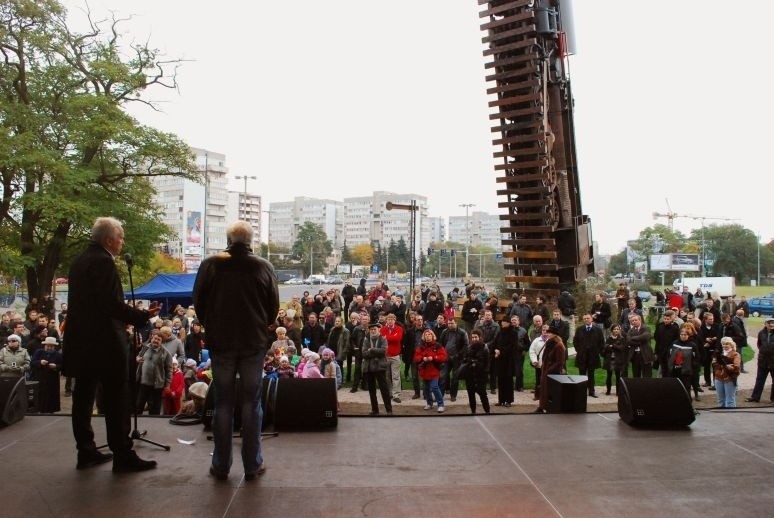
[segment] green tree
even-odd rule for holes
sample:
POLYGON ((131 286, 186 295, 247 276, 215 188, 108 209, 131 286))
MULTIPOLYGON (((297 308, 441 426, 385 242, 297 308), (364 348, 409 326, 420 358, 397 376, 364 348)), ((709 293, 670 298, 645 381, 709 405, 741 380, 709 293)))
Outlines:
POLYGON ((169 230, 158 221, 158 208, 148 202, 154 193, 148 177, 160 175, 179 175, 199 180, 188 146, 175 136, 140 124, 123 110, 130 101, 152 104, 141 96, 150 87, 177 88, 174 71, 180 61, 165 61, 158 51, 144 44, 126 43, 117 18, 100 23, 89 18, 90 28, 85 34, 72 31, 66 22, 66 11, 56 0, 6 0, 0 3, 0 136, 0 248, 3 252, 2 269, 26 278, 29 295, 40 297, 48 291, 57 270, 66 271, 70 258, 81 250, 96 216, 112 216, 122 220, 129 239, 127 249, 140 265, 147 265, 153 253, 153 244, 168 237, 169 230))
POLYGON ((326 267, 326 259, 331 255, 333 248, 331 241, 327 239, 327 236, 322 226, 311 222, 307 220, 299 229, 297 237, 293 245, 292 250, 293 255, 301 261, 301 267, 310 275, 316 272, 323 272, 326 267))
POLYGON ((342 248, 341 257, 341 263, 344 264, 351 264, 353 260, 350 249, 347 245, 345 240, 342 248))
POLYGON ((707 269, 713 276, 734 276, 739 283, 744 278, 754 278, 757 272, 758 249, 759 245, 757 237, 754 232, 738 224, 717 225, 713 224, 703 228, 693 230, 692 235, 693 240, 704 243, 704 255, 713 262, 707 269))
POLYGON ((608 272, 613 275, 619 273, 624 274, 628 272, 627 255, 626 249, 623 249, 618 253, 611 256, 609 261, 608 268, 608 272))

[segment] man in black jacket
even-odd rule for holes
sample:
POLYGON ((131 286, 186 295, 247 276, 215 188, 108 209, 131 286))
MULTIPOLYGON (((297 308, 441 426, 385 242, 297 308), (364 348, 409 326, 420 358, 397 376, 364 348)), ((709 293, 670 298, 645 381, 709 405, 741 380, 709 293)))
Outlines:
POLYGON ((265 259, 255 256, 250 248, 253 238, 252 227, 247 221, 236 221, 227 228, 227 249, 206 259, 201 263, 194 286, 193 298, 197 313, 206 330, 211 358, 215 393, 213 424, 213 436, 214 448, 210 473, 221 481, 227 479, 232 461, 232 432, 237 372, 240 378, 242 390, 242 458, 246 480, 253 479, 265 471, 260 442, 261 418, 261 373, 267 348, 271 340, 269 325, 273 323, 279 309, 279 298, 276 278, 272 265, 265 259))
POLYGON ((342 288, 341 293, 344 303, 343 312, 344 310, 344 320, 348 322, 349 316, 349 307, 356 293, 356 289, 352 284, 350 280, 347 280, 344 287, 342 288))
POLYGON ((132 449, 133 444, 130 434, 130 415, 128 383, 129 370, 127 337, 124 324, 130 323, 137 327, 142 326, 159 310, 143 311, 126 305, 115 259, 120 254, 124 241, 124 233, 121 222, 113 218, 101 217, 96 220, 91 232, 91 242, 85 251, 73 262, 69 272, 69 307, 66 338, 63 349, 63 368, 65 376, 74 377, 76 382, 73 394, 72 426, 78 452, 77 469, 85 469, 108 461, 113 458, 113 472, 141 471, 154 468, 157 462, 140 459, 132 449), (100 453, 96 447, 91 422, 97 384, 101 384, 108 444, 114 455, 100 453))
POLYGON ((440 383, 440 387, 443 392, 449 391, 451 401, 456 401, 459 384, 459 379, 457 378, 456 371, 461 361, 465 350, 469 346, 468 334, 457 326, 456 319, 451 319, 448 324, 447 328, 441 333, 438 343, 446 349, 447 360, 444 364, 441 375, 440 383))
POLYGON ((770 402, 774 404, 774 317, 768 317, 765 321, 765 326, 759 333, 757 338, 758 358, 758 365, 756 379, 754 387, 751 396, 744 401, 749 402, 759 402, 764 388, 767 377, 771 376, 772 382, 772 387, 770 397, 770 402))
POLYGON ((702 360, 704 380, 703 387, 709 387, 709 390, 716 390, 712 383, 712 367, 711 363, 715 352, 720 348, 720 325, 715 319, 714 315, 710 310, 704 313, 702 326, 698 330, 697 340, 702 360))
POLYGON ((586 312, 583 316, 583 324, 576 329, 573 342, 576 352, 576 357, 575 362, 580 374, 588 377, 587 387, 589 396, 594 398, 598 397, 595 392, 595 388, 594 373, 595 369, 601 367, 600 356, 604 350, 605 342, 604 333, 599 327, 594 325, 592 315, 586 312))
POLYGON ((315 313, 310 313, 307 318, 307 323, 301 331, 301 339, 302 347, 308 348, 311 351, 317 353, 320 347, 325 344, 325 332, 322 326, 319 324, 317 316, 315 313))
POLYGON ((655 352, 655 356, 662 377, 670 377, 668 365, 668 360, 671 347, 679 338, 680 327, 674 322, 675 314, 674 310, 668 310, 664 312, 662 321, 657 324, 654 332, 655 352))

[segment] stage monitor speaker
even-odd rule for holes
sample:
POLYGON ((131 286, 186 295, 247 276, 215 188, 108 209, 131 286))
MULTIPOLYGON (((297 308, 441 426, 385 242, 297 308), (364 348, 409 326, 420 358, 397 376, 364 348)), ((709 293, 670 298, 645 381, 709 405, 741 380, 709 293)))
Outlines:
MULTIPOLYGON (((214 384, 210 382, 205 399, 202 418, 202 423, 206 431, 211 429, 214 413, 214 399, 215 395, 214 384)), ((242 393, 242 385, 239 377, 237 375, 235 390, 235 400, 233 416, 233 429, 235 433, 241 431, 242 393)))
POLYGON ((621 420, 633 426, 688 426, 695 420, 695 416, 689 393, 678 378, 621 378, 617 389, 618 395, 618 409, 621 420))
POLYGON ((549 398, 548 408, 549 413, 584 413, 587 409, 587 393, 588 377, 579 375, 572 375, 550 374, 548 377, 547 387, 549 398))
POLYGON ((39 398, 39 391, 40 389, 38 381, 26 381, 26 387, 28 402, 27 413, 40 413, 39 398))
POLYGON ((336 380, 331 378, 307 379, 283 378, 276 381, 276 392, 274 398, 273 415, 266 416, 276 431, 285 430, 316 430, 336 427, 338 418, 336 380))
POLYGON ((27 411, 28 405, 28 396, 25 379, 23 377, 0 377, 0 425, 7 426, 19 421, 23 419, 27 411))

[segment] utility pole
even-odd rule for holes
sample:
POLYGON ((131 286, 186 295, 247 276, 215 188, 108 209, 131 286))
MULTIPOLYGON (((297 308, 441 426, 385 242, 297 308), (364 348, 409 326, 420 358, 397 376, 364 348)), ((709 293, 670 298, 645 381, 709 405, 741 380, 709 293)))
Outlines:
POLYGON ((470 243, 470 227, 469 212, 469 208, 475 206, 472 202, 467 204, 460 204, 459 206, 465 208, 466 212, 466 264, 465 275, 468 276, 469 274, 469 259, 470 251, 469 253, 470 243))
POLYGON ((271 218, 271 214, 274 212, 270 210, 262 210, 262 212, 268 214, 269 216, 267 227, 267 260, 270 261, 270 232, 271 218))
MULTIPOLYGON (((242 196, 242 201, 241 205, 242 211, 241 217, 244 221, 248 221, 252 228, 252 222, 248 219, 247 212, 247 183, 248 179, 258 180, 256 176, 249 176, 245 175, 241 176, 237 175, 235 179, 244 181, 244 186, 242 196)), ((251 243, 251 247, 253 247, 254 243, 251 243)))

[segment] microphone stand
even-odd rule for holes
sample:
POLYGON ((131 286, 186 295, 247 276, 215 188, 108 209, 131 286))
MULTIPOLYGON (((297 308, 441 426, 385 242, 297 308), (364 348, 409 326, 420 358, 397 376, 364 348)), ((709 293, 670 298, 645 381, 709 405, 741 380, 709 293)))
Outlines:
MULTIPOLYGON (((130 383, 131 403, 134 410, 133 415, 133 429, 130 435, 133 440, 139 440, 161 448, 167 451, 171 450, 170 446, 155 442, 146 438, 147 430, 138 431, 138 411, 136 402, 137 396, 137 383, 136 379, 137 365, 136 354, 137 356, 137 342, 138 336, 136 326, 133 326, 131 341, 132 345, 130 349, 130 383)), ((124 258, 127 265, 132 303, 133 308, 136 304, 132 274, 133 261, 130 254, 126 254, 124 258)))

